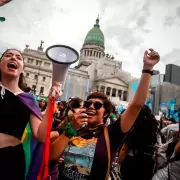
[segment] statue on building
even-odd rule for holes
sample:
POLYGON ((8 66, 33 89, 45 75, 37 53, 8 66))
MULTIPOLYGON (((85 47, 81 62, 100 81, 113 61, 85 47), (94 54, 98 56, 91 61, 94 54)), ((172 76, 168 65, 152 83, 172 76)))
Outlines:
POLYGON ((43 47, 44 41, 42 39, 39 47, 38 46, 38 51, 43 51, 43 47))

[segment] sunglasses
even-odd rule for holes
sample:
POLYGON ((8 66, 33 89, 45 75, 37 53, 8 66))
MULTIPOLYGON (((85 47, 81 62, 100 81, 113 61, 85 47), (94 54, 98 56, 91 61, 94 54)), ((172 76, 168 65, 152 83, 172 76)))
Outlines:
POLYGON ((95 110, 99 110, 103 105, 102 103, 97 101, 95 102, 90 101, 86 101, 84 104, 84 107, 87 108, 88 108, 93 104, 95 110))

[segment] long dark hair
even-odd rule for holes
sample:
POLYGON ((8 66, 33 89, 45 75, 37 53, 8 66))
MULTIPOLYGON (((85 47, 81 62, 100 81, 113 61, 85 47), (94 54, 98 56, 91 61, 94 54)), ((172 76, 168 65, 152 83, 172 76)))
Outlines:
MULTIPOLYGON (((26 87, 25 81, 25 77, 24 77, 23 73, 21 73, 19 79, 18 85, 20 89, 24 91, 26 87)), ((22 54, 19 50, 15 49, 7 49, 2 55, 0 58, 0 62, 4 56, 8 51, 13 50, 18 51, 21 55, 23 58, 23 62, 24 60, 24 58, 22 54)), ((1 80, 1 69, 0 71, 0 82, 1 80)))
POLYGON ((47 101, 44 99, 40 99, 39 102, 39 106, 41 110, 41 112, 45 111, 47 107, 47 101), (45 103, 44 107, 40 107, 40 102, 42 101, 46 102, 45 103))
POLYGON ((153 147, 157 142, 157 136, 160 131, 158 127, 158 123, 148 106, 144 105, 140 112, 132 129, 126 141, 127 146, 128 144, 128 149, 130 149, 134 152, 137 150, 141 151, 151 146, 153 147))

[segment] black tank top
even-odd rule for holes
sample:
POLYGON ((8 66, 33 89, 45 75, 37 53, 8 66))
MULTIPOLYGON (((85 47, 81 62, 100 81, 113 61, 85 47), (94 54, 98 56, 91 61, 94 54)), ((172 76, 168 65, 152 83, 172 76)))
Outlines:
MULTIPOLYGON (((23 133, 27 124, 30 119, 30 111, 28 107, 14 94, 8 90, 6 88, 3 96, 0 94, 0 133, 2 133, 14 136, 21 140, 23 133)), ((0 93, 1 91, 2 87, 0 87, 0 93)))

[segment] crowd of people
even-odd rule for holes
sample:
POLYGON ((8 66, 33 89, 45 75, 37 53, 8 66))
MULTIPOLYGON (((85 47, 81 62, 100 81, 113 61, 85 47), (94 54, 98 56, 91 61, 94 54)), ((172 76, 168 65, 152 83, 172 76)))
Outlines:
MULTIPOLYGON (((52 180, 85 180, 89 179, 98 180, 118 179, 125 180, 137 179, 142 180, 161 180, 178 180, 180 173, 180 161, 179 156, 180 152, 179 133, 179 124, 174 124, 164 128, 163 118, 158 122, 149 108, 145 104, 148 93, 153 67, 160 59, 159 54, 151 48, 150 51, 145 51, 143 59, 144 64, 141 79, 137 91, 132 101, 122 113, 118 114, 114 105, 105 94, 98 92, 90 93, 85 101, 77 97, 73 97, 66 101, 55 101, 54 108, 51 131, 50 135, 49 174, 52 180)), ((50 111, 50 104, 44 99, 40 99, 38 104, 33 95, 33 94, 25 92, 23 73, 24 69, 24 61, 22 53, 15 49, 8 49, 3 54, 0 60, 0 115, 1 119, 0 124, 0 172, 2 179, 10 180, 13 179, 23 180, 25 179, 30 180, 43 179, 39 173, 44 146, 46 140, 48 124, 48 115, 50 111)), ((53 84, 48 97, 50 102, 52 98, 59 99, 62 93, 60 86, 57 84, 53 84), (55 91, 55 97, 52 95, 55 91)))

